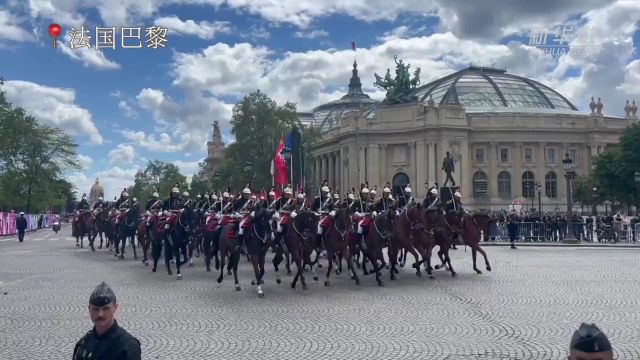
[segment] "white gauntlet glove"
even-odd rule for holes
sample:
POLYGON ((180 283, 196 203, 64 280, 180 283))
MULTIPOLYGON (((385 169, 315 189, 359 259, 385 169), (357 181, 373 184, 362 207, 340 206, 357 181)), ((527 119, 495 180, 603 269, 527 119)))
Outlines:
POLYGON ((334 217, 336 213, 336 211, 334 210, 332 211, 328 214, 332 217, 334 217))
POLYGON ((375 211, 372 213, 373 217, 376 217, 378 213, 376 212, 378 211, 375 211))
POLYGON ((361 213, 357 212, 356 211, 354 215, 358 216, 356 217, 360 217, 363 215, 361 213))
POLYGON ((251 211, 250 215, 251 217, 255 217, 255 211, 251 211))
POLYGON ((294 211, 292 211, 290 215, 291 218, 295 218, 297 215, 298 214, 294 211))

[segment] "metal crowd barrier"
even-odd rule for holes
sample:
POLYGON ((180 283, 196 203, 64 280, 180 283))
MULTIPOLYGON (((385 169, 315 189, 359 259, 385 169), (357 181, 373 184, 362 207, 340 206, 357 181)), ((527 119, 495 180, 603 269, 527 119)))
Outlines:
MULTIPOLYGON (((517 222, 517 241, 524 242, 540 242, 544 241, 551 242, 562 241, 571 232, 575 238, 584 242, 605 243, 636 243, 640 244, 640 223, 633 226, 626 224, 614 223, 613 226, 605 226, 595 227, 593 223, 581 222, 563 222, 551 224, 546 224, 542 222, 517 222)), ((506 223, 494 223, 491 228, 487 241, 509 241, 509 235, 506 223)), ((487 238, 487 234, 482 234, 483 241, 487 238)))

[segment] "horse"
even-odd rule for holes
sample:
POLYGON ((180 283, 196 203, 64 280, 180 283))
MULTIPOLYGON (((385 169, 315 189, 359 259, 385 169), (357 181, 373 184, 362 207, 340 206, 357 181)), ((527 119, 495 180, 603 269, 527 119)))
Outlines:
POLYGON ((110 230, 109 217, 109 213, 106 209, 106 204, 105 207, 101 208, 98 212, 95 218, 95 232, 91 241, 92 245, 98 235, 100 238, 100 244, 98 248, 102 249, 104 239, 103 234, 107 237, 108 233, 110 230))
POLYGON ((347 263, 348 269, 351 271, 352 277, 356 285, 360 285, 360 281, 353 267, 353 261, 352 256, 355 252, 350 240, 353 230, 353 225, 351 215, 349 210, 346 206, 342 206, 337 210, 335 210, 335 214, 331 220, 331 224, 325 231, 323 238, 323 242, 327 253, 328 267, 324 284, 326 286, 330 286, 330 275, 334 265, 334 255, 338 258, 344 257, 347 263))
POLYGON ((148 262, 147 253, 150 246, 151 242, 150 234, 147 234, 146 227, 147 229, 147 223, 152 215, 147 216, 141 215, 138 224, 136 232, 136 236, 138 241, 138 245, 142 248, 143 253, 143 257, 142 262, 145 266, 148 266, 148 262))
POLYGON ((404 249, 413 255, 415 261, 412 267, 416 269, 416 275, 421 276, 420 266, 422 262, 415 247, 416 235, 420 236, 423 231, 421 221, 423 208, 419 203, 405 209, 397 216, 393 226, 391 246, 389 248, 389 261, 391 262, 390 273, 391 280, 395 280, 395 274, 399 273, 395 266, 398 261, 398 253, 400 249, 404 249))
POLYGON ((455 242, 455 238, 460 226, 460 219, 458 215, 452 212, 450 212, 443 216, 440 212, 437 218, 437 224, 434 232, 436 243, 439 247, 438 256, 441 262, 441 265, 435 265, 434 269, 439 269, 446 266, 454 278, 457 274, 452 266, 449 254, 451 247, 455 242))
POLYGON ((483 273, 477 268, 476 263, 477 252, 480 252, 484 258, 487 271, 491 271, 491 267, 487 258, 486 252, 480 247, 481 236, 481 232, 483 232, 485 236, 489 236, 491 226, 494 221, 489 215, 483 214, 463 214, 461 222, 461 226, 462 236, 465 242, 465 244, 471 247, 473 264, 473 268, 478 275, 483 273))
MULTIPOLYGON (((239 219, 228 216, 223 218, 224 224, 218 230, 217 236, 214 236, 214 248, 217 244, 220 254, 220 274, 216 281, 220 284, 223 280, 225 260, 228 255, 229 259, 229 265, 232 269, 235 282, 235 291, 241 291, 237 275, 237 271, 240 255, 240 242, 238 234, 239 219)), ((218 267, 218 260, 216 257, 216 270, 218 267)), ((213 255, 218 252, 213 251, 213 255)))
POLYGON ((189 241, 188 255, 189 261, 189 266, 193 266, 193 261, 192 261, 194 252, 196 252, 196 258, 200 257, 205 232, 206 222, 206 217, 204 213, 201 209, 194 210, 194 215, 195 219, 192 223, 191 237, 191 241, 189 241))
POLYGON ((118 234, 114 246, 116 251, 114 256, 119 256, 120 259, 124 259, 125 248, 127 240, 129 238, 134 254, 134 259, 138 259, 135 244, 135 238, 139 217, 139 212, 137 204, 135 204, 130 208, 124 210, 124 214, 121 214, 120 221, 116 230, 118 234), (120 250, 117 248, 120 242, 120 250))
POLYGON ((184 224, 183 213, 183 209, 170 211, 167 211, 159 216, 157 221, 150 232, 152 235, 152 253, 154 260, 154 265, 151 272, 156 272, 157 268, 157 264, 163 249, 163 243, 164 245, 165 263, 168 275, 173 275, 171 268, 171 260, 175 259, 177 274, 177 279, 181 281, 182 277, 180 266, 186 261, 180 262, 180 252, 182 247, 181 240, 177 232, 178 222, 182 221, 184 224))
MULTIPOLYGON (((177 219, 177 225, 175 229, 175 240, 179 247, 179 254, 181 254, 183 258, 182 265, 190 260, 188 247, 193 240, 192 235, 193 237, 194 222, 193 209, 189 206, 185 206, 181 211, 177 219)), ((176 257, 176 261, 180 260, 176 257)), ((192 261, 190 266, 193 266, 192 261)))
MULTIPOLYGON (((384 264, 384 258, 382 250, 391 241, 391 235, 396 217, 395 210, 391 209, 382 212, 374 217, 365 233, 364 242, 364 248, 362 248, 363 257, 369 260, 372 264, 374 268, 373 271, 376 275, 376 280, 379 286, 385 286, 380 278, 380 272, 384 264), (379 259, 382 265, 377 264, 379 259)), ((369 273, 363 260, 362 268, 365 275, 369 273)))
MULTIPOLYGON (((265 261, 266 253, 270 245, 270 241, 272 238, 272 232, 271 221, 275 214, 275 210, 269 210, 259 206, 252 215, 251 225, 245 237, 245 246, 254 270, 255 276, 255 282, 258 297, 265 297, 261 285, 264 284, 263 278, 265 271, 265 261)), ((252 285, 255 283, 252 281, 252 285)))
MULTIPOLYGON (((289 216, 288 220, 284 218, 281 224, 284 228, 281 236, 275 238, 280 241, 280 245, 273 260, 275 271, 278 272, 278 264, 283 260, 282 253, 289 254, 296 266, 297 271, 291 284, 291 289, 295 288, 298 280, 300 280, 303 290, 308 289, 304 275, 304 246, 314 240, 314 236, 317 225, 317 220, 314 212, 303 210, 294 217, 289 216)), ((279 284, 281 281, 279 277, 276 280, 279 284)))
POLYGON ((77 221, 74 221, 72 228, 72 232, 76 239, 76 247, 83 248, 83 240, 85 233, 88 237, 89 241, 91 240, 91 236, 92 230, 94 226, 94 221, 90 211, 80 210, 80 213, 77 217, 77 221))

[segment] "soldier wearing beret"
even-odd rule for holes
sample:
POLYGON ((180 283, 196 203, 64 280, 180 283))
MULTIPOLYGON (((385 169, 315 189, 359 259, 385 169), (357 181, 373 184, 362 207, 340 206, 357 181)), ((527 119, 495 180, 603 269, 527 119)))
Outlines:
POLYGON ((92 293, 89 300, 89 310, 91 319, 95 327, 91 330, 76 343, 73 354, 72 360, 141 360, 141 350, 139 340, 120 327, 115 319, 115 315, 118 307, 114 291, 103 281, 92 293))
POLYGON ((568 360, 613 360, 613 353, 611 345, 606 335, 594 324, 582 323, 580 327, 574 333, 571 340, 568 360))

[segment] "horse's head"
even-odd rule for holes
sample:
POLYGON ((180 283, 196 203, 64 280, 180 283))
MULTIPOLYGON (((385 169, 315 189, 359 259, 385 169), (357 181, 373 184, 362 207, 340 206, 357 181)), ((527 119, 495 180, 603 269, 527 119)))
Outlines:
POLYGON ((313 212, 309 211, 301 211, 294 220, 297 228, 300 232, 304 232, 305 229, 311 232, 315 232, 317 225, 317 218, 313 212))
POLYGON ((352 225, 352 221, 350 212, 349 212, 348 208, 343 206, 335 210, 334 220, 336 225, 337 226, 342 229, 348 227, 352 225))
POLYGON ((261 236, 271 235, 271 220, 274 216, 275 210, 268 210, 260 206, 253 214, 253 223, 255 227, 256 232, 261 236))
POLYGON ((422 221, 424 211, 422 205, 419 203, 415 203, 415 204, 408 207, 405 211, 404 215, 405 217, 410 223, 415 224, 422 221))
MULTIPOLYGON (((485 213, 477 213, 472 216, 473 217, 473 221, 479 230, 483 231, 486 235, 490 233, 491 225, 496 221, 492 217, 485 213)), ((472 215, 467 215, 465 216, 469 217, 472 215)))

